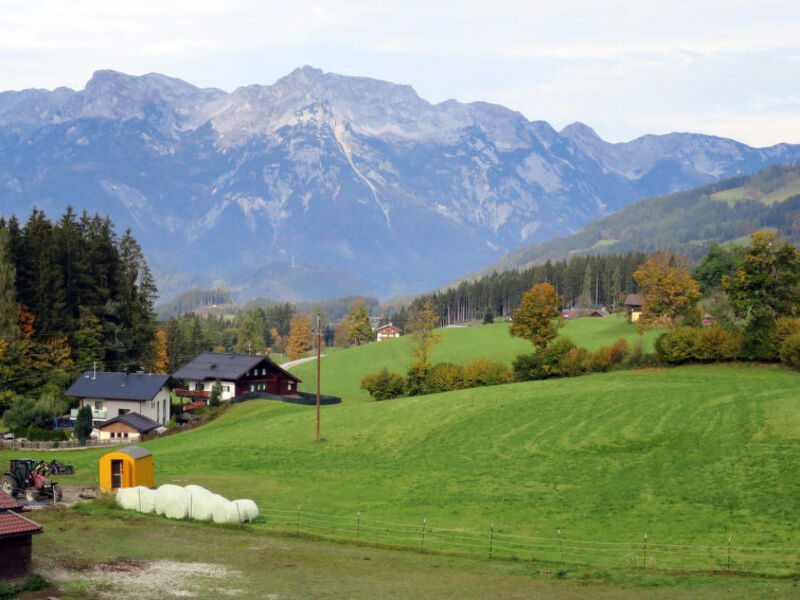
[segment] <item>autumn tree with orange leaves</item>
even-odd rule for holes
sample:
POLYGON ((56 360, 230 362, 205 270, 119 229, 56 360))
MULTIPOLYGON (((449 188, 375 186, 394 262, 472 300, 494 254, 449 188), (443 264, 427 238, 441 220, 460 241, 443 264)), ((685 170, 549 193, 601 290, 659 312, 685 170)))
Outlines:
POLYGON ((643 297, 642 312, 637 322, 637 329, 641 332, 651 327, 665 327, 674 328, 678 326, 682 317, 689 315, 702 295, 698 283, 691 277, 687 268, 680 259, 671 254, 659 253, 647 260, 632 276, 639 286, 639 292, 643 297))
POLYGON ((512 336, 520 337, 529 341, 538 348, 543 348, 558 335, 558 329, 565 324, 560 312, 563 301, 563 297, 557 293, 552 284, 548 283, 541 283, 533 286, 523 297, 519 308, 514 311, 512 322, 509 332, 512 336))

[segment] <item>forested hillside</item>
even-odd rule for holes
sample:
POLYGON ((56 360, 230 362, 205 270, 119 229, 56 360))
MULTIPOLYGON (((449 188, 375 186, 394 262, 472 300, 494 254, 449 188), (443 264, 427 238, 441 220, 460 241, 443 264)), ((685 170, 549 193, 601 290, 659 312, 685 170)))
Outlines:
POLYGON ((774 229, 780 237, 794 243, 800 242, 800 165, 769 167, 751 176, 738 177, 692 190, 644 200, 629 206, 612 215, 597 220, 571 236, 523 248, 508 255, 498 262, 467 275, 465 279, 472 279, 499 271, 525 267, 531 264, 563 259, 573 255, 603 254, 636 251, 652 252, 669 249, 678 252, 693 261, 700 260, 712 242, 724 242, 742 237, 765 228, 774 229))

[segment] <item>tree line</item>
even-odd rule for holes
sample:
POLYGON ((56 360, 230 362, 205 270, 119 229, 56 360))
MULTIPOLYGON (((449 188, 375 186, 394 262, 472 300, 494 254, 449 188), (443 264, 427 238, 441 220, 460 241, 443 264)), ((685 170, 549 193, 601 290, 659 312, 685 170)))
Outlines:
POLYGON ((648 256, 642 252, 632 252, 624 254, 577 256, 561 261, 550 261, 521 270, 497 272, 473 281, 463 281, 458 286, 418 297, 408 306, 388 307, 392 323, 404 330, 413 311, 430 299, 442 325, 483 319, 488 312, 498 316, 509 316, 520 304, 525 293, 538 283, 550 283, 564 300, 564 308, 603 305, 612 310, 621 305, 625 295, 636 290, 633 274, 648 256))

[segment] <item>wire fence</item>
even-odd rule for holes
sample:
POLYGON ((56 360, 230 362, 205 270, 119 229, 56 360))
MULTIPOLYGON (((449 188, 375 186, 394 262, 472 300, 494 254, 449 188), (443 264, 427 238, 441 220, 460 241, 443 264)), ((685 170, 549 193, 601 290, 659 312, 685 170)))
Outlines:
POLYGON ((689 545, 656 543, 645 534, 638 541, 612 542, 576 539, 557 529, 554 536, 527 536, 510 533, 492 524, 483 531, 438 528, 422 518, 416 525, 385 522, 367 519, 361 513, 345 516, 308 512, 299 507, 295 510, 261 509, 261 527, 274 533, 326 539, 359 545, 408 549, 422 552, 479 556, 488 558, 552 563, 557 568, 579 565, 601 567, 618 567, 683 571, 701 571, 775 575, 795 575, 800 573, 800 547, 760 547, 736 545, 731 537, 717 545, 689 545))

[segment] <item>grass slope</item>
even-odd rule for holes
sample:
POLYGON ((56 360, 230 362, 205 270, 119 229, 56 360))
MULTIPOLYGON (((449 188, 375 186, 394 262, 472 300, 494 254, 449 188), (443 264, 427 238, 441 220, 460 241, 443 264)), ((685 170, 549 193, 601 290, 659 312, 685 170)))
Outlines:
MULTIPOLYGON (((321 362, 321 377, 323 393, 341 396, 345 402, 370 400, 370 396, 359 388, 360 379, 366 374, 376 372, 382 369, 404 373, 413 361, 410 348, 410 336, 398 338, 353 348, 325 357, 321 362)), ((510 365, 516 354, 532 352, 530 342, 508 335, 509 323, 501 323, 469 328, 445 328, 438 331, 442 334, 442 341, 434 348, 432 359, 434 363, 449 362, 464 364, 476 359, 486 359, 510 365)), ((604 318, 584 318, 568 321, 560 333, 578 345, 593 351, 604 345, 610 345, 620 338, 627 338, 632 344, 640 337, 632 324, 628 323, 623 315, 614 315, 604 318)), ((316 361, 293 367, 292 372, 303 380, 301 390, 316 391, 316 361)), ((644 337, 647 348, 651 348, 657 332, 648 332, 644 337)))
MULTIPOLYGON (((256 400, 234 407, 212 424, 186 433, 145 443, 155 455, 157 484, 173 481, 198 483, 231 497, 252 497, 264 508, 290 509, 302 504, 304 510, 353 516, 359 509, 366 518, 414 524, 426 517, 432 526, 486 530, 491 522, 508 533, 551 536, 560 527, 573 539, 629 541, 648 533, 652 542, 713 544, 725 542, 730 534, 738 545, 796 546, 800 541, 796 520, 800 505, 800 374, 774 368, 751 366, 694 366, 663 370, 620 372, 569 379, 524 383, 383 402, 356 402, 322 408, 323 443, 314 444, 314 408, 256 400)), ((94 483, 100 450, 56 453, 24 453, 73 461, 79 473, 62 481, 94 483)))

